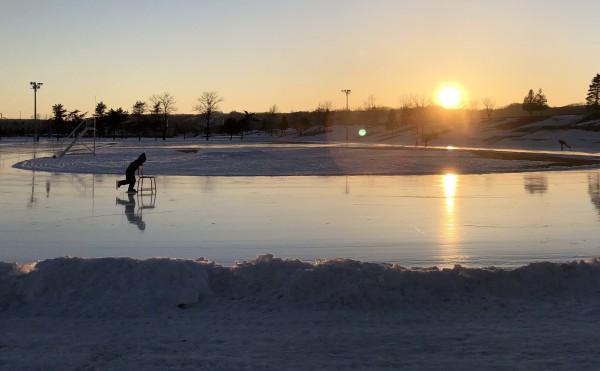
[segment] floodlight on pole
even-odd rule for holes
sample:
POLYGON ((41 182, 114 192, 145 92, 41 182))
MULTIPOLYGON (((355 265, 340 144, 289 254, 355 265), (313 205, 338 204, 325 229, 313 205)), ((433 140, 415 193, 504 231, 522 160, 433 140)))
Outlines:
POLYGON ((342 89, 341 91, 346 94, 346 135, 346 147, 348 144, 348 113, 349 109, 348 104, 348 97, 351 92, 351 90, 349 89, 342 89))
POLYGON ((38 133, 37 116, 37 90, 40 89, 43 84, 44 83, 38 82, 30 82, 31 87, 34 91, 34 138, 34 142, 39 141, 38 133))

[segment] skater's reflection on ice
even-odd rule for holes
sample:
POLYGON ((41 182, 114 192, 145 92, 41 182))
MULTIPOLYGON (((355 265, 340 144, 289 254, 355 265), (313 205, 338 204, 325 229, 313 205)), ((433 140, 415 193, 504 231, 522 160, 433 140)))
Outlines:
POLYGON ((140 231, 146 230, 146 223, 142 219, 141 213, 138 215, 136 212, 136 202, 134 194, 128 193, 126 201, 116 196, 116 203, 119 205, 124 205, 125 209, 125 215, 128 221, 133 224, 137 226, 140 231))

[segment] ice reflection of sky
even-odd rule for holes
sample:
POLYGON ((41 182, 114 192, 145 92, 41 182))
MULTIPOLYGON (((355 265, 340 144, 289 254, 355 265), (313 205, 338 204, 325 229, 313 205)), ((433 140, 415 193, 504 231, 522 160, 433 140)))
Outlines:
POLYGON ((18 153, 4 154, 0 158, 0 204, 2 211, 0 218, 0 261, 29 261, 60 256, 130 256, 138 258, 164 256, 193 259, 202 256, 226 264, 267 253, 306 260, 341 257, 370 261, 396 262, 406 266, 493 265, 519 265, 536 260, 570 260, 600 255, 598 243, 599 171, 583 171, 509 174, 406 176, 258 177, 206 177, 158 176, 158 194, 132 197, 114 189, 115 176, 44 173, 15 170, 5 165, 25 157, 18 153))

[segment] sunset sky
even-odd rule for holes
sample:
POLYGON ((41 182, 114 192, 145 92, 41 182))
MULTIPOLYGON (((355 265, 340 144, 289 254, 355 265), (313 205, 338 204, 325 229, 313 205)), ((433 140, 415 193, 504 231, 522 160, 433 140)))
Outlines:
POLYGON ((42 118, 51 114, 51 106, 60 102, 69 111, 76 109, 92 114, 96 103, 102 101, 110 108, 130 110, 137 100, 147 101, 152 94, 170 93, 176 98, 177 113, 190 113, 202 91, 215 91, 224 98, 220 108, 224 111, 266 112, 275 103, 281 112, 314 110, 320 102, 330 101, 334 109, 346 107, 346 98, 340 89, 351 89, 349 108, 361 108, 371 94, 379 105, 398 107, 404 97, 415 95, 435 97, 443 86, 452 83, 460 89, 464 102, 489 97, 499 106, 522 101, 528 90, 542 88, 551 107, 584 102, 590 80, 600 71, 600 50, 597 38, 597 16, 600 6, 598 0, 431 0, 415 1, 393 0, 98 0, 1 0, 0 8, 0 113, 7 118, 31 118, 33 114, 33 93, 29 81, 43 82, 38 94, 38 111, 42 118))

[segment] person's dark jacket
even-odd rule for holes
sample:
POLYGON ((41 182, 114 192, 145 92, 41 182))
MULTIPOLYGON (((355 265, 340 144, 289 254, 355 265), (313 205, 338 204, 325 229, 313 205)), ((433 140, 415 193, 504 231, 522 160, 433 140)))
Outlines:
POLYGON ((142 153, 138 158, 130 163, 126 170, 126 175, 130 176, 134 176, 136 170, 146 161, 146 157, 145 153, 142 153))

